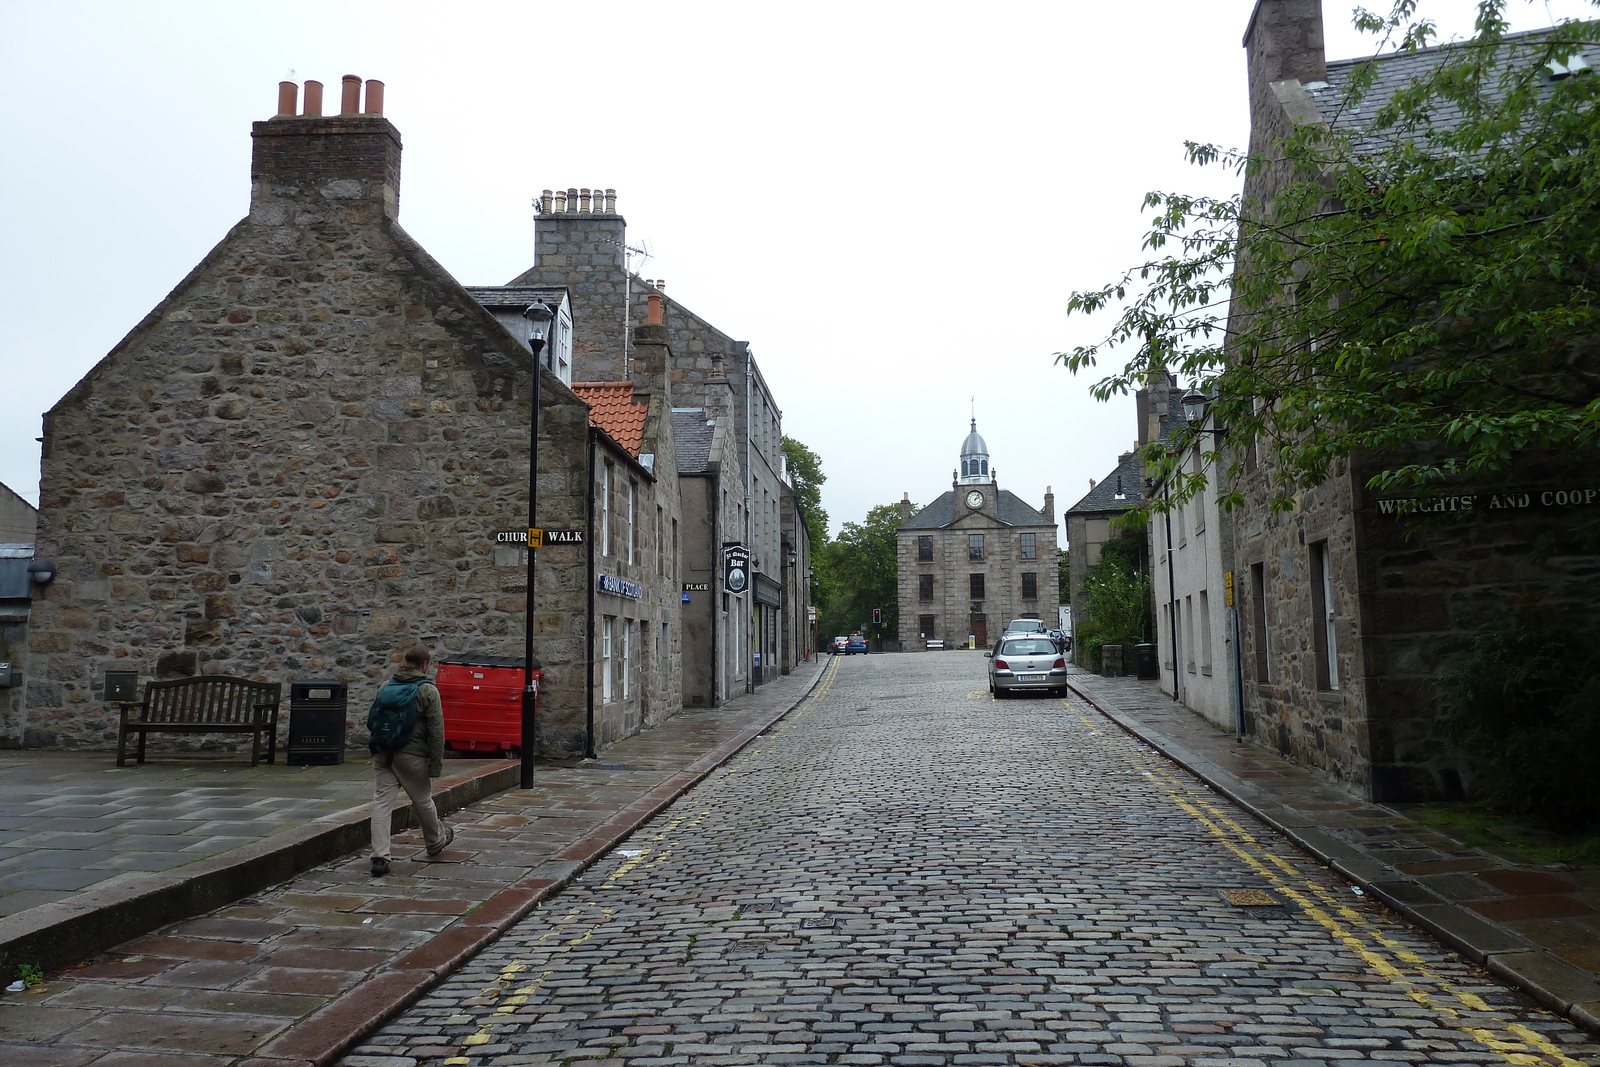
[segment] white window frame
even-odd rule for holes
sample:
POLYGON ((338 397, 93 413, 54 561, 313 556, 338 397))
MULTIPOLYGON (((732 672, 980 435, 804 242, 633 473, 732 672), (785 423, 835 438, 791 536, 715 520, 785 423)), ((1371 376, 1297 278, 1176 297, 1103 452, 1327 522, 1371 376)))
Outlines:
POLYGON ((1328 541, 1323 541, 1320 549, 1321 573, 1318 577, 1322 584, 1323 592, 1323 617, 1321 621, 1325 629, 1328 689, 1336 692, 1340 686, 1338 665, 1333 577, 1331 571, 1331 554, 1328 541))
POLYGON ((606 557, 611 554, 611 545, 610 534, 611 526, 610 503, 610 493, 613 463, 604 460, 601 467, 599 492, 601 512, 600 532, 601 554, 606 557))
POLYGON ((615 618, 611 616, 604 616, 601 633, 602 643, 601 659, 602 663, 602 703, 609 703, 614 700, 613 691, 614 675, 612 653, 613 630, 615 618))
POLYGON ((623 619, 622 624, 621 675, 621 699, 625 701, 632 697, 632 679, 633 667, 632 658, 634 642, 633 638, 635 619, 623 619))

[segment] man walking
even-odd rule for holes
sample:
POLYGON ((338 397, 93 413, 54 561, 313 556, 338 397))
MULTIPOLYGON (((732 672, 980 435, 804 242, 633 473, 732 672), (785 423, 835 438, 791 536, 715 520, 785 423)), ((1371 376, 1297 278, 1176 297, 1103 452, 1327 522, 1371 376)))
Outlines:
POLYGON ((418 643, 405 653, 403 666, 381 690, 367 718, 375 773, 375 791, 371 819, 371 876, 382 877, 390 871, 391 815, 402 787, 411 802, 412 810, 423 832, 427 856, 434 859, 448 847, 455 833, 441 822, 431 795, 430 779, 442 775, 444 728, 441 700, 437 688, 425 677, 432 653, 427 646, 418 643))

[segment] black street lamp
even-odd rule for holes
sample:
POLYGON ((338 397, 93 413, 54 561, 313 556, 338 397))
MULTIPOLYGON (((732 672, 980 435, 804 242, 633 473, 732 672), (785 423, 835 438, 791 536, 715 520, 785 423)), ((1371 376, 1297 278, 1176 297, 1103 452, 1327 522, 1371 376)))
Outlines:
POLYGON ((530 438, 527 523, 529 531, 525 603, 525 638, 524 649, 525 681, 521 709, 520 750, 520 788, 532 788, 536 729, 537 684, 533 673, 540 667, 533 655, 533 637, 535 602, 535 549, 532 543, 532 532, 537 526, 538 435, 541 398, 541 358, 554 312, 544 302, 534 302, 522 312, 530 325, 529 345, 532 355, 530 438))

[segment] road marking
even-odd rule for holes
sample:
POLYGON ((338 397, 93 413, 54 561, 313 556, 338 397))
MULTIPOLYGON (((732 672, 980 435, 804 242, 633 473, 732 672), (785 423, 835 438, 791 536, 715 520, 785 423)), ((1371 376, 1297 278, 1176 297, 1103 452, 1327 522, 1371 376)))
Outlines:
MULTIPOLYGON (((1446 1024, 1477 1041, 1510 1065, 1546 1064, 1555 1067, 1586 1067, 1582 1062, 1565 1055, 1559 1046, 1523 1023, 1505 1022, 1502 1030, 1465 1021, 1462 1010, 1493 1015, 1497 1011, 1476 994, 1453 985, 1448 979, 1431 971, 1420 957, 1386 936, 1367 918, 1299 866, 1270 851, 1225 808, 1194 791, 1205 787, 1196 780, 1178 777, 1163 757, 1147 752, 1123 752, 1123 757, 1138 770, 1141 759, 1150 770, 1146 772, 1176 807, 1196 820, 1213 838, 1354 953, 1376 973, 1399 986, 1413 1001, 1450 1021, 1446 1024), (1455 1000, 1460 1009, 1438 999, 1455 1000)), ((1092 732, 1099 733, 1071 701, 1063 701, 1092 732)))

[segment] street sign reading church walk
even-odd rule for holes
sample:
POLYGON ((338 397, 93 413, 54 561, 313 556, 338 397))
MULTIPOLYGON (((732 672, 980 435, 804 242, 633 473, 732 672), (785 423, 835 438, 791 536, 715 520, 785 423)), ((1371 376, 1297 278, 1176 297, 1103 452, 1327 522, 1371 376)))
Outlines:
MULTIPOLYGON (((580 529, 566 530, 544 529, 535 534, 533 547, 537 548, 565 544, 585 544, 585 532, 580 529)), ((529 535, 535 531, 525 529, 495 531, 495 543, 525 545, 529 544, 529 535)))

